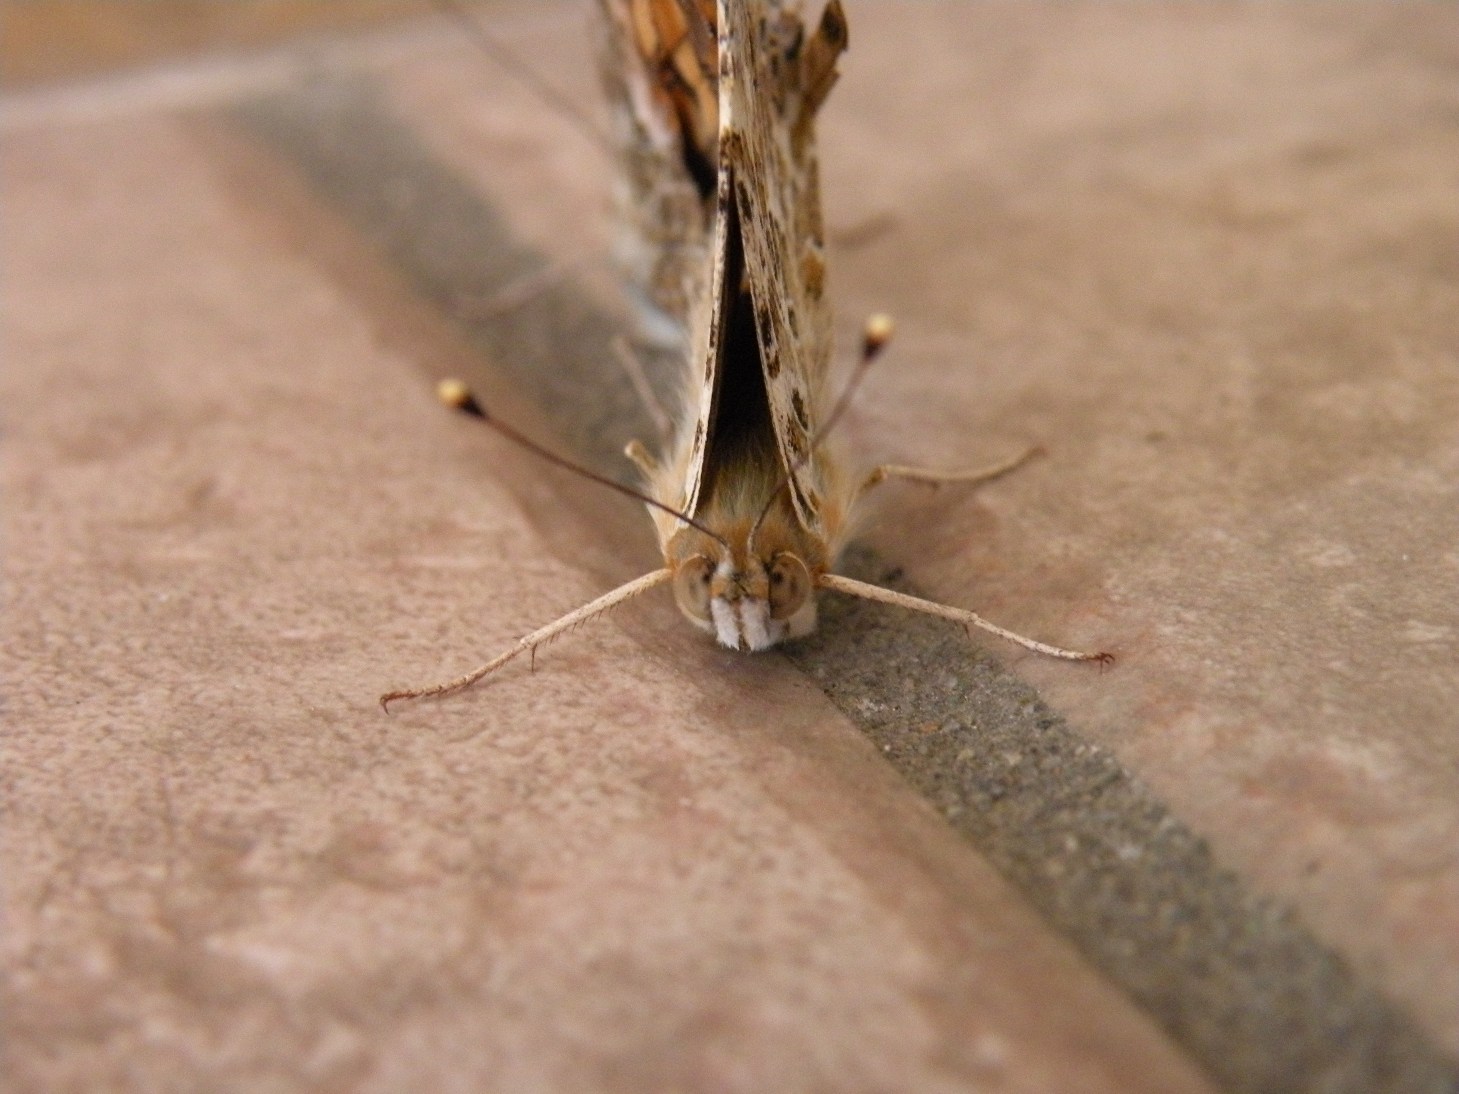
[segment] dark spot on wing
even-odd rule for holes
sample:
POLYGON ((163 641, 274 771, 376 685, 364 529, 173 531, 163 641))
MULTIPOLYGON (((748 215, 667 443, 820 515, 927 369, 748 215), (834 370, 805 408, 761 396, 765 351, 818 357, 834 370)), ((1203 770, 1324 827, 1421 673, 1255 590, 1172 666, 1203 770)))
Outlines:
POLYGON ((792 427, 788 432, 787 443, 790 449, 794 461, 798 463, 804 459, 807 449, 806 436, 804 430, 799 428, 795 423, 791 423, 792 427))
POLYGON ((719 155, 722 163, 740 163, 742 158, 743 140, 740 131, 732 126, 726 126, 721 131, 719 137, 719 155))
POLYGON ((735 180, 736 190, 741 216, 746 219, 753 219, 757 212, 753 199, 753 195, 746 182, 741 178, 737 176, 735 180))
POLYGON ((800 428, 805 431, 809 431, 809 421, 803 393, 798 389, 792 392, 792 407, 800 428))
POLYGON ((782 369, 769 309, 759 304, 756 308, 756 328, 761 344, 766 373, 771 380, 777 379, 782 369))
POLYGON ((836 4, 829 4, 823 11, 816 34, 832 51, 837 53, 846 48, 848 37, 848 28, 842 8, 836 4))
POLYGON ((786 60, 792 62, 798 58, 804 44, 805 32, 803 24, 796 20, 791 28, 787 40, 783 43, 782 48, 786 60))

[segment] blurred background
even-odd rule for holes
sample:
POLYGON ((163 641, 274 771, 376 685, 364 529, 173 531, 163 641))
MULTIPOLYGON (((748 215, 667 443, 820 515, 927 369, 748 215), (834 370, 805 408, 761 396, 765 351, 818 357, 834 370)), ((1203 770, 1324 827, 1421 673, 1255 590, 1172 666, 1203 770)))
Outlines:
POLYGON ((29 87, 158 61, 268 45, 294 36, 344 28, 362 28, 436 10, 429 0, 146 0, 11 0, 0 12, 0 81, 8 88, 29 87))

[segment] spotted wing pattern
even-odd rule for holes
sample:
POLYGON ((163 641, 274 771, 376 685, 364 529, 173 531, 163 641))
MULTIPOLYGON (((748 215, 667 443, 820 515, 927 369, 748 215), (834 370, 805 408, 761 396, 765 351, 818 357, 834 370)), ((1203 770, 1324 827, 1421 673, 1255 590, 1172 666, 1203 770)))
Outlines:
POLYGON ((676 488, 655 492, 665 503, 694 513, 703 484, 728 312, 740 287, 738 271, 727 268, 732 229, 740 234, 745 279, 751 291, 773 425, 797 517, 808 530, 819 530, 824 485, 812 443, 831 347, 813 121, 836 76, 835 63, 847 40, 840 0, 828 3, 814 32, 808 33, 795 0, 601 0, 607 19, 603 72, 613 105, 614 130, 626 167, 617 205, 623 225, 619 256, 646 302, 662 316, 689 365, 684 381, 685 411, 663 469, 676 488))
POLYGON ((835 61, 846 45, 846 23, 838 0, 828 4, 815 31, 808 35, 796 7, 753 0, 719 0, 719 126, 721 191, 727 178, 737 209, 773 424, 797 515, 806 529, 819 532, 825 488, 816 453, 811 451, 832 348, 830 311, 825 298, 824 242, 814 135, 814 115, 835 81, 835 61))

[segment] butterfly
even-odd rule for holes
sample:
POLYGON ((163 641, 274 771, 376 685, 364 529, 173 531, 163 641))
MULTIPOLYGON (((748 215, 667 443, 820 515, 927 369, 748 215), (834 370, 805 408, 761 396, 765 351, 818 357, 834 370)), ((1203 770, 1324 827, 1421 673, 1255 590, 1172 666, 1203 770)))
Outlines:
MULTIPOLYGON (((832 348, 814 121, 837 77, 836 63, 849 41, 841 0, 829 0, 813 29, 806 26, 797 3, 774 0, 600 0, 605 17, 604 72, 626 169, 620 211, 628 226, 627 261, 651 311, 662 312, 683 357, 681 412, 658 453, 633 440, 625 451, 642 476, 641 492, 588 474, 647 503, 664 564, 535 631, 474 671, 436 686, 387 692, 381 703, 457 692, 575 626, 660 585, 668 585, 683 616, 730 648, 758 652, 815 630, 819 591, 845 593, 939 616, 985 630, 1041 654, 1069 660, 1108 662, 1111 655, 1065 649, 1015 634, 965 609, 942 605, 833 573, 864 494, 891 478, 937 483, 987 481, 1023 460, 972 472, 938 472, 885 464, 860 477, 849 473, 827 439, 856 379, 833 402, 828 386, 832 348)), ((489 416, 462 387, 447 385, 441 397, 551 460, 565 462, 489 416)), ((868 321, 857 377, 890 337, 890 321, 868 321)))

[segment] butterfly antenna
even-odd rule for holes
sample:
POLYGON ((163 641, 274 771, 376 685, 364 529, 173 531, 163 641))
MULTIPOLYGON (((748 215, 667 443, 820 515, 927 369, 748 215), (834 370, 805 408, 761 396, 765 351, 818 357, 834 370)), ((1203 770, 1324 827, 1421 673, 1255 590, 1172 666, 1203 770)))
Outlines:
POLYGON ((535 69, 527 64, 499 39, 459 0, 430 0, 434 7, 456 21, 468 38, 472 40, 478 49, 545 104, 558 112, 607 155, 611 156, 616 153, 610 142, 592 118, 581 109, 578 103, 550 83, 535 69))
POLYGON ((827 418, 814 435, 803 453, 781 479, 752 526, 747 542, 752 545, 757 532, 781 493, 787 488, 792 476, 812 455, 845 413, 872 363, 881 353, 893 334, 894 324, 890 316, 883 313, 877 313, 869 316, 864 326, 860 358, 827 418))
POLYGON ((686 514, 666 505, 643 493, 573 462, 547 449, 494 417, 479 402, 466 384, 456 379, 446 379, 438 383, 437 396, 448 407, 481 421, 512 442, 543 459, 563 469, 666 513, 714 539, 728 550, 730 545, 723 537, 686 514))

